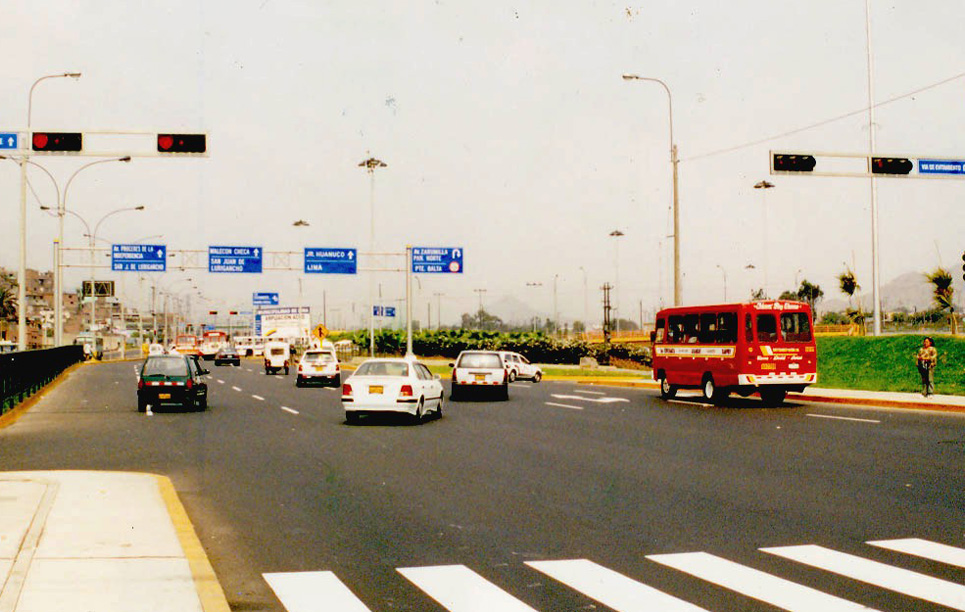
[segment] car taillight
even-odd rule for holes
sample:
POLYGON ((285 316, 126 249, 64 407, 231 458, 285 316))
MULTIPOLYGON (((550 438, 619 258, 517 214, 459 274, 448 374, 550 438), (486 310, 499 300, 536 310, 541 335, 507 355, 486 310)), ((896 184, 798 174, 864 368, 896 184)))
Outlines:
POLYGON ((340 366, 337 364, 336 363, 335 370, 336 372, 340 372, 340 366))
POLYGON ((453 369, 451 376, 452 383, 457 381, 456 371, 457 373, 456 369, 453 369))
POLYGON ((193 387, 193 380, 189 378, 186 382, 186 388, 188 389, 192 389, 193 387))
POLYGON ((411 385, 406 384, 401 386, 400 393, 400 397, 413 397, 413 389, 411 385))
POLYGON ((301 364, 299 364, 298 369, 299 372, 303 372, 303 365, 301 364))
POLYGON ((143 380, 139 378, 138 383, 138 388, 139 390, 144 388, 145 384, 143 380))
POLYGON ((342 395, 345 396, 352 396, 353 394, 352 388, 350 384, 346 383, 345 382, 342 386, 342 395))

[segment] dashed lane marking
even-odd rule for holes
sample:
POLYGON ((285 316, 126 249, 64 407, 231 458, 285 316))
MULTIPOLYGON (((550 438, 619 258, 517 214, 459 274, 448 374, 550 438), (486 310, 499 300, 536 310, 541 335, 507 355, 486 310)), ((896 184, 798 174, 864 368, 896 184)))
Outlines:
POLYGON ((558 403, 550 402, 545 402, 545 405, 550 406, 566 408, 576 410, 583 410, 583 407, 558 403))
POLYGON ((829 415, 809 413, 805 415, 809 417, 839 420, 858 422, 873 423, 877 424, 882 422, 879 420, 837 416, 829 415))
POLYGON ((295 415, 301 414, 298 411, 290 408, 286 406, 281 406, 282 410, 292 414, 295 415))
POLYGON ((266 399, 263 397, 258 395, 252 394, 251 397, 255 399, 260 401, 264 401, 266 399))
POLYGON ((629 402, 629 399, 625 398, 611 397, 586 397, 575 395, 555 394, 551 394, 551 396, 557 399, 564 399, 584 401, 607 404, 610 403, 629 402))
POLYGON ((577 393, 589 395, 603 395, 607 394, 605 392, 597 391, 584 390, 580 389, 577 389, 573 392, 577 393))
POLYGON ((242 389, 236 386, 232 386, 232 388, 234 391, 241 392, 242 390, 242 389))
POLYGON ((225 384, 225 381, 221 379, 217 379, 217 382, 220 384, 225 384))

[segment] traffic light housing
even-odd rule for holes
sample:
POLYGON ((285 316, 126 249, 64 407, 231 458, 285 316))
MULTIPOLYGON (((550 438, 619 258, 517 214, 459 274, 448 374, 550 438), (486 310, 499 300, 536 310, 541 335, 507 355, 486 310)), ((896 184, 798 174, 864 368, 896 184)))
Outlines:
POLYGON ((238 311, 229 311, 229 315, 233 316, 238 315, 238 311))
POLYGON ((773 153, 773 170, 777 172, 812 172, 817 164, 813 155, 807 155, 773 153))
POLYGON ((872 157, 871 170, 872 174, 901 175, 907 175, 913 170, 914 166, 913 162, 906 158, 872 157))
POLYGON ((189 154, 201 154, 206 153, 206 134, 157 134, 157 152, 162 153, 189 154))
POLYGON ((965 279, 965 252, 963 252, 962 257, 963 263, 962 270, 963 268, 963 273, 962 277, 964 281, 965 279))
POLYGON ((217 315, 218 313, 218 311, 209 311, 208 314, 211 315, 217 315))
POLYGON ((47 132, 34 132, 32 135, 32 150, 43 152, 81 152, 83 144, 83 137, 82 133, 47 132))

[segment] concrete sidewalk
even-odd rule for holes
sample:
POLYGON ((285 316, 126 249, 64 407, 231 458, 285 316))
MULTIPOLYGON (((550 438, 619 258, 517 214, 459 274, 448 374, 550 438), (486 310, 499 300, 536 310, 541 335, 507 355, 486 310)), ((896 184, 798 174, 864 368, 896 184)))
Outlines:
POLYGON ((228 612, 229 605, 169 479, 163 477, 137 473, 61 471, 57 472, 0 472, 0 602, 0 612, 169 612, 228 612))
MULTIPOLYGON (((960 412, 965 412, 965 396, 943 395, 933 395, 926 398, 919 393, 887 392, 822 388, 811 386, 802 393, 789 393, 787 399, 793 401, 808 401, 898 408, 960 412)), ((657 382, 634 377, 547 377, 543 380, 569 380, 581 384, 640 388, 659 391, 659 386, 657 382)))

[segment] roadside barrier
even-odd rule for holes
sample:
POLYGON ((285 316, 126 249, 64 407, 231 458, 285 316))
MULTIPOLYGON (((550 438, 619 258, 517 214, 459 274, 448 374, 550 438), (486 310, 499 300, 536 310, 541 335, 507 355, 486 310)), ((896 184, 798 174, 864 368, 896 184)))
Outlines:
POLYGON ((61 373, 73 364, 83 361, 83 348, 79 345, 71 345, 48 349, 0 354, 0 416, 25 400, 51 382, 61 373))

